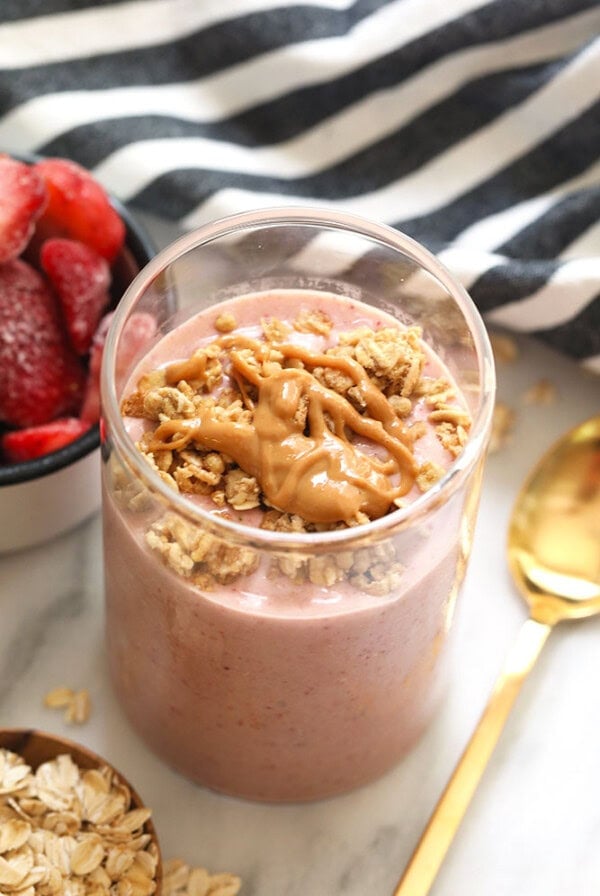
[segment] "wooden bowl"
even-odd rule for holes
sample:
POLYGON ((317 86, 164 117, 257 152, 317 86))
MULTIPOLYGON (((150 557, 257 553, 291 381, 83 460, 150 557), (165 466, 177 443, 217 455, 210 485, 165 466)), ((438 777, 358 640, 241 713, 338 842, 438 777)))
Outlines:
MULTIPOLYGON (((43 763, 54 759, 61 754, 68 754, 79 768, 85 770, 96 769, 106 765, 113 773, 116 780, 127 786, 131 795, 131 808, 143 808, 145 805, 136 791, 124 776, 102 757, 83 746, 64 738, 35 729, 11 729, 1 728, 0 733, 0 747, 20 755, 34 771, 43 763)), ((144 831, 149 834, 157 849, 156 886, 154 896, 161 896, 162 886, 162 863, 159 842, 153 822, 150 818, 144 825, 144 831)))

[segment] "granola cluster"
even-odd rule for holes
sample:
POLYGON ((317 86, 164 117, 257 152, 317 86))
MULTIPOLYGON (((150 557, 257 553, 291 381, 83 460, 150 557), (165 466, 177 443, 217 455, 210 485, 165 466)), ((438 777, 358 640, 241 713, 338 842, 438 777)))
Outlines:
POLYGON ((434 425, 437 436, 444 448, 455 458, 459 456, 467 440, 471 422, 470 414, 463 408, 456 404, 456 395, 455 391, 447 379, 441 378, 435 379, 423 377, 417 385, 415 391, 417 397, 423 397, 430 410, 427 418, 430 423, 434 425))
MULTIPOLYGON (((246 432, 252 426, 259 397, 258 383, 281 375, 284 370, 309 372, 314 383, 339 403, 341 397, 356 419, 369 419, 374 386, 397 423, 411 458, 414 443, 428 429, 426 421, 409 422, 416 403, 423 405, 442 445, 456 458, 467 440, 470 421, 448 381, 422 375, 426 360, 419 327, 373 329, 363 326, 342 334, 311 364, 303 352, 290 349, 292 331, 329 338, 333 323, 324 311, 302 311, 291 324, 274 318, 263 319, 261 340, 236 335, 237 323, 232 313, 221 313, 215 320, 216 339, 196 350, 189 359, 153 371, 140 379, 137 390, 122 401, 122 414, 146 420, 146 429, 136 446, 166 484, 179 493, 203 496, 224 514, 255 510, 254 522, 267 530, 282 532, 320 532, 367 523, 371 517, 360 511, 336 522, 315 523, 270 502, 259 479, 216 445, 199 444, 188 425, 201 418, 246 432), (369 394, 357 379, 356 369, 371 385, 369 394)), ((174 570, 202 589, 230 582, 255 570, 258 560, 255 552, 226 544, 170 512, 149 526, 146 543, 174 570)), ((364 551, 307 558, 287 554, 276 561, 277 570, 295 581, 308 580, 317 585, 332 585, 343 579, 367 593, 388 593, 397 585, 403 569, 387 548, 380 557, 374 548, 364 551)), ((444 470, 429 460, 411 471, 411 480, 424 492, 443 475, 444 470)), ((303 392, 291 415, 296 431, 307 429, 313 420, 308 392, 303 392)), ((127 505, 144 509, 144 498, 125 483, 122 489, 127 505)), ((331 433, 340 435, 340 422, 328 407, 322 416, 331 433)))
POLYGON ((82 771, 67 753, 42 764, 35 771, 16 753, 0 748, 0 892, 12 896, 150 896, 156 889, 158 851, 155 842, 145 828, 151 813, 149 809, 132 807, 130 790, 106 767, 82 771))
POLYGON ((168 512, 152 525, 145 536, 148 546, 157 553, 169 567, 198 587, 209 591, 216 583, 227 584, 244 575, 250 574, 258 566, 258 554, 250 549, 228 544, 194 525, 184 520, 175 513, 168 512))
MULTIPOLYGON (((282 573, 296 583, 308 581, 315 585, 330 587, 344 580, 359 590, 372 595, 381 596, 389 593, 399 585, 404 568, 397 559, 394 547, 388 542, 360 549, 314 555, 307 558, 298 553, 283 554, 273 561, 273 574, 282 573)), ((296 533, 325 531, 320 525, 308 523, 298 516, 271 510, 265 516, 262 527, 270 531, 296 533)), ((354 525, 369 522, 366 518, 355 520, 354 525)), ((337 528, 346 528, 342 524, 337 528)))

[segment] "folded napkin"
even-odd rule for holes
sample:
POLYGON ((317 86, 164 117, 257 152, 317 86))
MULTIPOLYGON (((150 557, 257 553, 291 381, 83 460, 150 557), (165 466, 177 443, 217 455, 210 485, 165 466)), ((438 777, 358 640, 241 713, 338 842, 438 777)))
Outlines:
POLYGON ((489 322, 536 335, 600 373, 600 8, 596 0, 354 0, 128 0, 4 0, 0 6, 0 145, 4 150, 68 156, 86 166, 120 199, 191 228, 221 215, 265 206, 300 204, 339 208, 392 224, 427 245, 460 278, 489 322))

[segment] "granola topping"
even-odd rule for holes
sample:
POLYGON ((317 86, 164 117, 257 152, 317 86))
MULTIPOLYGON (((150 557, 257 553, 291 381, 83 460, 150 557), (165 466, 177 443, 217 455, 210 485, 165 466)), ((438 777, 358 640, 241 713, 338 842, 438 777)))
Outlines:
MULTIPOLYGON (((427 359, 418 327, 361 327, 332 336, 333 322, 325 312, 308 309, 300 312, 291 324, 274 318, 263 318, 258 336, 237 328, 235 316, 224 312, 215 319, 216 338, 196 349, 190 357, 145 374, 122 403, 122 415, 144 419, 145 431, 135 445, 169 486, 185 494, 204 496, 222 513, 250 512, 253 524, 275 531, 322 531, 360 525, 395 510, 414 487, 422 492, 433 485, 445 471, 436 464, 415 459, 415 442, 431 428, 452 458, 459 455, 468 437, 470 418, 447 380, 424 376, 427 359)), ((145 539, 170 567, 202 588, 211 582, 225 583, 253 571, 257 562, 254 552, 226 546, 170 513, 151 525, 145 539)), ((309 561, 288 556, 278 561, 279 569, 292 578, 329 586, 344 577, 366 590, 391 587, 401 573, 400 564, 390 564, 370 577, 354 568, 354 558, 345 564, 326 555, 309 561)))

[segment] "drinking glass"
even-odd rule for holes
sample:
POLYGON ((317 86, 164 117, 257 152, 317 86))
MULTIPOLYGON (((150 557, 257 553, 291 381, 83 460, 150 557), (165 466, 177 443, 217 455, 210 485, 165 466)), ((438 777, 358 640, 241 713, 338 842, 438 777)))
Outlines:
POLYGON ((463 288, 428 250, 397 230, 350 215, 312 209, 284 208, 242 214, 210 223, 160 251, 133 282, 118 307, 107 339, 102 372, 103 434, 103 502, 107 648, 115 690, 133 726, 157 754, 194 781, 222 792, 265 801, 304 801, 343 792, 372 780, 397 763, 423 732, 446 689, 454 611, 471 546, 494 394, 494 371, 489 342, 480 316, 463 288), (368 304, 404 326, 420 326, 423 338, 466 401, 473 421, 464 448, 440 480, 411 503, 365 525, 325 532, 274 532, 211 513, 171 487, 137 450, 120 414, 120 402, 162 340, 174 347, 186 321, 203 310, 249 294, 255 296, 257 322, 269 311, 268 296, 275 290, 322 292, 329 303, 341 296, 368 304), (194 576, 193 549, 202 541, 227 569, 240 560, 247 574, 211 586, 194 576), (163 549, 157 552, 150 533, 161 533, 163 549))

